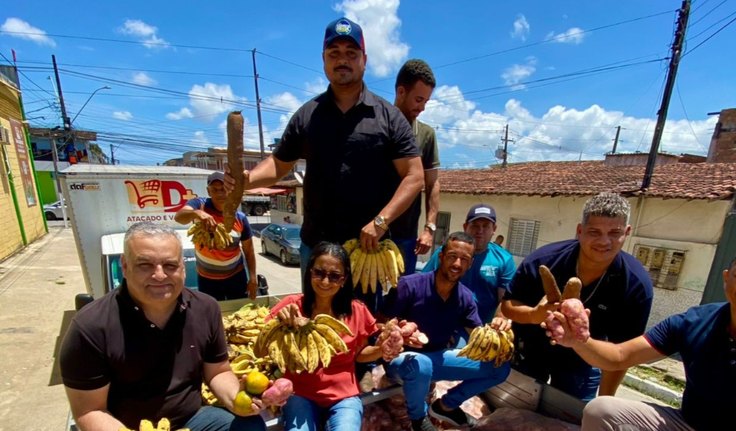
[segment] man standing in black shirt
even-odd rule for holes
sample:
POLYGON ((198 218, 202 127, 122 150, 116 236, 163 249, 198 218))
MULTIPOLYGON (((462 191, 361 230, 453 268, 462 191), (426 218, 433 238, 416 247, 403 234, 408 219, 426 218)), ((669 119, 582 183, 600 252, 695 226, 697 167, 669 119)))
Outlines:
MULTIPOLYGON (((326 27, 322 53, 325 73, 330 83, 328 90, 304 104, 292 117, 273 153, 251 171, 245 171, 246 189, 271 185, 287 174, 301 157, 306 159, 307 166, 304 181, 304 220, 301 232, 302 239, 301 254, 303 272, 312 247, 320 241, 342 242, 358 236, 363 251, 377 250, 379 240, 386 234, 392 222, 408 208, 420 191, 423 183, 423 170, 412 130, 406 119, 396 107, 368 90, 363 81, 367 58, 361 26, 346 18, 339 18, 326 27)), ((227 174, 226 181, 231 188, 234 180, 227 174)), ((378 304, 368 304, 373 311, 378 304)))

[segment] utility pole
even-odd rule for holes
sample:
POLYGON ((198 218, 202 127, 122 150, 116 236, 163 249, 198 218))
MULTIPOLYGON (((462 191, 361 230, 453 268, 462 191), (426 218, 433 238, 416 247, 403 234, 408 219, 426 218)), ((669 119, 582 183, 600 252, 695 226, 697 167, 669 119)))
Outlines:
MULTIPOLYGON (((54 71, 62 118, 63 126, 63 132, 64 142, 67 141, 69 133, 71 133, 71 123, 67 114, 62 91, 55 55, 52 54, 52 62, 54 71)), ((58 162, 58 153, 57 144, 55 136, 50 135, 50 142, 52 149, 52 155, 55 180, 57 188, 57 193, 61 203, 62 215, 64 222, 64 227, 68 228, 67 221, 66 210, 63 193, 59 177, 58 162)))
POLYGON ((614 140, 613 148, 611 154, 615 154, 617 149, 617 145, 619 140, 620 130, 621 132, 621 127, 620 124, 617 128, 616 134, 614 140))
POLYGON ((690 9, 690 0, 683 0, 679 12, 677 28, 675 32, 675 38, 671 50, 672 51, 666 83, 660 108, 658 112, 658 117, 654 132, 646 167, 644 178, 640 190, 646 190, 650 186, 657 155, 667 115, 669 104, 682 51, 690 9))
POLYGON ((110 144, 111 160, 111 164, 114 165, 115 165, 114 150, 113 144, 110 144))
POLYGON ((255 88, 256 104, 257 112, 258 126, 260 146, 260 157, 262 161, 265 157, 264 140, 262 126, 262 121, 261 112, 259 91, 258 82, 258 75, 256 65, 256 50, 255 47, 252 51, 252 57, 254 78, 255 88))
POLYGON ((508 142, 513 142, 513 140, 509 140, 508 137, 508 124, 506 124, 504 137, 502 140, 504 144, 503 153, 503 157, 502 166, 503 168, 507 167, 507 154, 508 142))

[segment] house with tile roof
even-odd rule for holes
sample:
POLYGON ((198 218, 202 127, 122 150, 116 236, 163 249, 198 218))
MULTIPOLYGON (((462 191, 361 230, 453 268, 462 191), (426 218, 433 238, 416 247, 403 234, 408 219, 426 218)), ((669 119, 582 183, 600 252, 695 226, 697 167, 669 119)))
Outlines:
MULTIPOLYGON (((641 189, 648 154, 608 154, 604 160, 594 161, 534 162, 470 170, 441 170, 439 176, 441 187, 439 227, 436 242, 440 243, 449 232, 461 230, 468 207, 478 203, 493 205, 497 215, 497 233, 505 237, 504 245, 519 262, 531 251, 545 244, 573 237, 581 218, 583 205, 591 196, 604 191, 616 192, 628 198, 631 205, 631 233, 624 246, 625 251, 637 257, 649 272, 655 287, 655 299, 650 324, 700 303, 717 248, 722 239, 727 218, 734 216, 734 200, 736 187, 736 153, 712 144, 710 154, 719 151, 722 157, 709 158, 688 156, 660 155, 657 160, 649 189, 641 189)), ((721 133, 717 130, 713 137, 734 148, 733 131, 721 133)))

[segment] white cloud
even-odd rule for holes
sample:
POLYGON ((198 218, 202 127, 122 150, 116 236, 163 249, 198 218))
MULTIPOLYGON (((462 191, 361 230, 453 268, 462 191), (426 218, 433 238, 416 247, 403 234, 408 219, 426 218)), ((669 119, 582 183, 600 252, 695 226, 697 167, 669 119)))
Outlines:
POLYGON ((191 141, 194 144, 199 145, 205 147, 210 145, 210 144, 209 140, 208 140, 205 132, 201 131, 195 131, 193 137, 191 141))
POLYGON ((245 102, 247 99, 235 96, 230 86, 226 84, 220 85, 208 82, 202 85, 197 84, 193 85, 189 91, 189 107, 183 107, 179 111, 166 114, 166 118, 172 120, 179 120, 185 118, 196 118, 203 121, 212 121, 220 114, 242 108, 233 105, 238 102, 245 102))
POLYGON ((505 69, 501 75, 501 77, 506 85, 511 86, 511 90, 517 90, 525 88, 525 84, 518 84, 530 77, 536 70, 536 58, 530 56, 527 60, 526 64, 515 64, 505 69))
POLYGON ((328 81, 322 77, 318 77, 318 78, 305 84, 305 90, 310 98, 325 91, 328 85, 328 81))
POLYGON ((148 24, 140 20, 133 20, 129 19, 124 22, 123 26, 118 29, 119 32, 123 34, 132 36, 138 39, 146 48, 153 49, 163 49, 169 47, 170 43, 157 35, 158 31, 157 27, 148 24))
POLYGON ((133 76, 132 80, 135 84, 147 86, 151 86, 157 84, 157 81, 152 78, 144 72, 138 72, 133 75, 133 76))
POLYGON ((585 36, 583 29, 577 27, 573 27, 562 33, 558 34, 551 32, 547 35, 546 39, 555 42, 559 43, 578 44, 582 43, 585 36))
POLYGON ((172 113, 167 113, 165 117, 170 120, 180 120, 186 118, 193 118, 193 115, 194 116, 189 108, 183 107, 185 108, 181 108, 178 112, 172 113))
POLYGON ((363 29, 368 59, 367 67, 376 77, 385 77, 391 75, 402 63, 407 57, 409 50, 409 46, 400 40, 400 31, 401 21, 397 15, 399 0, 344 0, 335 6, 335 10, 344 13, 346 17, 358 23, 363 29))
POLYGON ((300 100, 290 92, 286 92, 270 96, 264 99, 264 102, 276 108, 289 111, 291 113, 295 112, 304 102, 300 100))
POLYGON ((512 38, 521 39, 519 40, 525 41, 530 31, 530 27, 528 22, 526 18, 523 14, 519 14, 516 19, 513 23, 513 30, 510 34, 512 38))
MULTIPOLYGON (((540 115, 535 115, 518 100, 510 98, 499 112, 485 112, 478 109, 474 102, 465 99, 459 88, 445 86, 437 88, 420 119, 435 128, 440 149, 442 168, 479 168, 500 162, 495 156, 495 150, 503 145, 504 128, 508 123, 510 143, 508 147, 509 155, 508 161, 512 163, 543 160, 600 160, 612 149, 617 125, 622 127, 617 150, 624 153, 647 152, 651 143, 655 119, 629 117, 618 111, 610 111, 596 104, 580 109, 556 105, 550 107, 540 115)), ((689 153, 703 155, 707 153, 710 137, 717 121, 716 116, 700 121, 672 120, 667 121, 661 144, 661 151, 673 154, 689 153)))
POLYGON ((4 23, 0 26, 0 30, 7 32, 6 35, 17 38, 31 41, 41 45, 46 45, 52 47, 56 47, 55 41, 47 36, 45 31, 31 25, 29 23, 18 18, 11 17, 6 19, 4 23))
POLYGON ((116 111, 112 113, 113 118, 124 121, 129 121, 133 119, 133 114, 128 111, 116 111))

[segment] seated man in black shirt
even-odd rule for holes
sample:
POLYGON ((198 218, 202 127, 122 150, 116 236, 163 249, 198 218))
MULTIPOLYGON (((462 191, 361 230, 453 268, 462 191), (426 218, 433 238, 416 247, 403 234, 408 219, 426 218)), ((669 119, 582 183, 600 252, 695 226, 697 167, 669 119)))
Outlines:
POLYGON ((228 364, 225 336, 219 307, 215 300, 207 295, 184 288, 185 274, 181 240, 174 229, 147 222, 133 224, 125 234, 122 267, 125 280, 122 286, 84 307, 74 318, 62 344, 60 355, 61 374, 75 421, 80 430, 119 430, 124 426, 136 430, 143 418, 155 423, 164 417, 170 420, 173 429, 186 427, 192 430, 265 430, 265 425, 258 413, 262 406, 257 399, 245 413, 233 405, 241 385, 228 364), (201 382, 206 383, 227 409, 201 405, 201 382))

